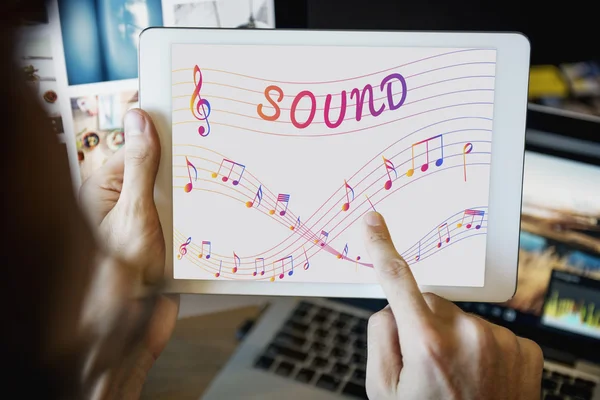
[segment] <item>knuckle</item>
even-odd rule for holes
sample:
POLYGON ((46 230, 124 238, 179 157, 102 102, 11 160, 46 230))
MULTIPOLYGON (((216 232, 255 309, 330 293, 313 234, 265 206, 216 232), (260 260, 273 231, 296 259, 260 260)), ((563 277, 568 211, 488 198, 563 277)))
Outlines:
POLYGON ((391 278, 402 279, 406 278, 412 274, 408 265, 400 256, 394 255, 384 261, 380 267, 380 270, 385 273, 391 278))
POLYGON ((370 231, 369 234, 369 241, 374 243, 387 242, 390 240, 389 236, 386 232, 382 231, 370 231))
POLYGON ((531 340, 524 338, 517 338, 522 351, 523 356, 528 358, 528 363, 536 369, 541 369, 544 362, 544 358, 543 353, 539 345, 531 340))
POLYGON ((421 342, 424 350, 423 355, 426 360, 435 360, 439 361, 445 359, 454 352, 454 345, 451 339, 434 326, 429 324, 426 324, 420 328, 421 342))
POLYGON ((136 166, 143 164, 150 156, 149 151, 141 146, 134 146, 136 147, 131 147, 127 149, 126 156, 129 164, 136 166))
POLYGON ((390 317, 390 312, 387 308, 382 310, 371 315, 368 320, 368 327, 369 329, 373 329, 386 323, 387 323, 390 317))
POLYGON ((485 353, 489 353, 494 348, 494 344, 496 341, 491 325, 486 321, 475 316, 471 316, 467 319, 466 323, 468 327, 469 336, 472 343, 481 351, 485 353))

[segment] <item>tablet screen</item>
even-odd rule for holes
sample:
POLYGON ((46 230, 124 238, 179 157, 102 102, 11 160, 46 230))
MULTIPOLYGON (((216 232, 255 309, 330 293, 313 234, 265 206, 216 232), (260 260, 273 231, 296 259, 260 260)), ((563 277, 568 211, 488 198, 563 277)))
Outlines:
POLYGON ((363 243, 362 216, 374 209, 385 216, 398 251, 411 266, 419 285, 484 286, 496 58, 495 49, 373 47, 283 46, 173 44, 172 49, 172 79, 173 167, 174 279, 325 283, 376 283, 376 277, 363 243))

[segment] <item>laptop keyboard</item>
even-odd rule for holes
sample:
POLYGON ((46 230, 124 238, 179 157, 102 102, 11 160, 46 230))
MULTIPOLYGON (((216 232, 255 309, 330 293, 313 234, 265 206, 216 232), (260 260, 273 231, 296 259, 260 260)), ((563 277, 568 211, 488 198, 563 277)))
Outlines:
POLYGON ((542 400, 592 400, 594 391, 597 384, 595 382, 566 373, 544 369, 542 384, 542 400))
MULTIPOLYGON (((290 379, 351 398, 368 399, 365 388, 366 352, 366 341, 367 319, 307 302, 300 302, 255 362, 254 367, 290 379)), ((592 400, 597 383, 562 372, 544 369, 541 400, 592 400)))
POLYGON ((289 318, 255 362, 255 367, 286 378, 317 387, 324 390, 359 399, 368 399, 365 388, 366 346, 366 338, 367 320, 356 316, 306 302, 300 302, 289 318))

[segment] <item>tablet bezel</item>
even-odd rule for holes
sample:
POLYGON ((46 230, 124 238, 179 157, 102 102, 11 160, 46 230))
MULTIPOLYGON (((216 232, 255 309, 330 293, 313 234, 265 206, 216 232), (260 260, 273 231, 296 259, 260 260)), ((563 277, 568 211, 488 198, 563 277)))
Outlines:
POLYGON ((384 293, 378 284, 316 283, 300 283, 286 282, 278 283, 243 281, 187 280, 173 279, 173 234, 171 104, 171 45, 177 43, 206 44, 233 44, 406 47, 493 48, 497 49, 490 190, 485 279, 484 287, 420 286, 422 292, 432 292, 453 301, 471 301, 502 302, 512 297, 516 291, 525 137, 530 50, 528 38, 518 33, 355 31, 274 30, 179 28, 149 28, 141 32, 139 50, 139 105, 152 116, 159 132, 162 148, 161 159, 155 190, 155 197, 166 245, 165 292, 172 293, 308 296, 372 298, 384 298, 384 293))

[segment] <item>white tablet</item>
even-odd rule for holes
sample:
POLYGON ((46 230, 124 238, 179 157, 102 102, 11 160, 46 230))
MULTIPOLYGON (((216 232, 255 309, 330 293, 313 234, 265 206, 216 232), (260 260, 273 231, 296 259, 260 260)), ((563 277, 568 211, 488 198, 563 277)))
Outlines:
POLYGON ((421 288, 455 301, 505 301, 513 295, 516 285, 530 42, 521 34, 473 33, 184 29, 154 28, 143 31, 140 41, 140 103, 155 118, 163 149, 155 196, 167 246, 166 273, 168 292, 381 298, 383 294, 362 240, 362 217, 372 209, 384 214, 398 250, 410 265, 421 288))

